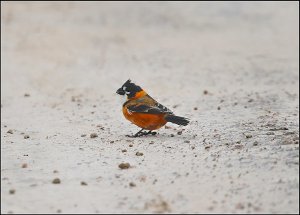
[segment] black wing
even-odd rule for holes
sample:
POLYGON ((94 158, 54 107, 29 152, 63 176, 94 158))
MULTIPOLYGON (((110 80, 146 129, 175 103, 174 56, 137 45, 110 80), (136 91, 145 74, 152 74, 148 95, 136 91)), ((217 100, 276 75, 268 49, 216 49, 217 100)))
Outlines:
POLYGON ((172 113, 169 109, 162 105, 158 103, 154 106, 150 106, 142 104, 143 105, 132 105, 127 107, 127 109, 131 112, 146 113, 153 114, 168 113, 172 113))

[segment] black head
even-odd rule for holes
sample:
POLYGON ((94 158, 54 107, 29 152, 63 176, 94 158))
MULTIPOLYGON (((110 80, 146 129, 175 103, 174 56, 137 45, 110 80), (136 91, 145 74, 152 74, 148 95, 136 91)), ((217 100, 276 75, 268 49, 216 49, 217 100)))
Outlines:
POLYGON ((143 89, 139 86, 138 86, 131 82, 130 78, 129 80, 128 80, 123 84, 121 88, 118 89, 116 93, 120 95, 127 95, 128 98, 130 98, 134 97, 136 93, 142 90, 143 89))

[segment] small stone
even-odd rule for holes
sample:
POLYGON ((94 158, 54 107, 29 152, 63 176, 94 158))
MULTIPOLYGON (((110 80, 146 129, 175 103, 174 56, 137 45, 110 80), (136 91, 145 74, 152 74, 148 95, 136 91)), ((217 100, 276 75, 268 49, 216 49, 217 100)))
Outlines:
POLYGON ((196 107, 194 107, 194 110, 198 110, 198 108, 196 107))
POLYGON ((250 134, 246 134, 245 137, 248 138, 252 138, 252 135, 250 134))
POLYGON ((15 194, 16 190, 14 189, 10 189, 9 192, 9 194, 12 194, 10 195, 15 194))
POLYGON ((23 163, 21 167, 23 168, 27 168, 28 167, 27 163, 23 163))
POLYGON ((82 181, 81 184, 83 186, 87 186, 88 184, 86 182, 82 181))
POLYGON ((195 146, 191 146, 191 149, 194 150, 195 148, 195 146))
POLYGON ((182 134, 182 131, 178 131, 177 134, 180 135, 182 134))
POLYGON ((190 141, 189 140, 185 140, 184 143, 190 143, 190 141))
POLYGON ((114 141, 110 141, 110 143, 114 143, 114 141))
POLYGON ((133 147, 133 144, 129 144, 129 147, 133 147))
POLYGON ((119 168, 122 169, 126 169, 130 168, 130 164, 128 163, 121 163, 120 165, 119 163, 119 168))
POLYGON ((253 144, 253 146, 257 146, 258 144, 258 142, 256 140, 253 144))
POLYGON ((53 179, 52 183, 55 184, 60 184, 61 182, 62 181, 58 178, 54 178, 56 179, 53 179))
POLYGON ((29 93, 25 93, 24 96, 25 97, 30 97, 30 94, 29 93))
POLYGON ((248 101, 249 103, 254 101, 254 99, 249 99, 248 101))
POLYGON ((125 149, 122 150, 123 153, 128 151, 125 149))
POLYGON ((174 137, 176 135, 172 134, 171 133, 170 137, 174 137))
POLYGON ((11 129, 10 129, 6 132, 12 134, 13 134, 13 130, 11 129))
POLYGON ((243 145, 241 144, 237 144, 233 147, 236 149, 242 149, 243 147, 243 145))
POLYGON ((149 144, 154 144, 154 141, 150 141, 152 142, 149 142, 149 144))
POLYGON ((136 187, 136 184, 134 182, 130 182, 129 185, 131 187, 136 187))
POLYGON ((239 203, 236 205, 236 209, 240 209, 241 210, 245 208, 243 204, 241 203, 239 203))
POLYGON ((203 92, 204 95, 207 95, 208 93, 207 89, 206 91, 205 89, 203 92))
POLYGON ((58 170, 54 170, 53 173, 58 173, 58 170))
POLYGON ((272 128, 268 130, 272 131, 276 131, 285 130, 290 130, 288 128, 284 127, 280 127, 278 128, 272 128))
POLYGON ((31 137, 28 135, 24 135, 24 139, 27 139, 31 137))
POLYGON ((275 135, 275 133, 273 132, 267 132, 266 135, 275 135))
POLYGON ((141 152, 136 152, 136 156, 143 156, 143 153, 141 152))
POLYGON ((221 110, 221 107, 219 106, 218 105, 217 110, 221 110))
POLYGON ((204 147, 206 148, 204 149, 208 149, 212 146, 208 145, 204 147))
POLYGON ((90 136, 90 138, 95 138, 99 136, 95 133, 91 133, 90 136))
POLYGON ((82 134, 81 137, 86 137, 86 134, 82 134))

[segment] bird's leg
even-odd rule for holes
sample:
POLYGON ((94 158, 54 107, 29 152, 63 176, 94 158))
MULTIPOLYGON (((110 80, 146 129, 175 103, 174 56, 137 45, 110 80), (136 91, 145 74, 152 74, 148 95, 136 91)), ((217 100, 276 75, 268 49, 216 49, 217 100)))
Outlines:
POLYGON ((154 132, 150 130, 147 132, 146 131, 141 133, 139 136, 145 136, 150 134, 155 135, 158 133, 156 132, 154 132))
POLYGON ((128 137, 138 137, 144 135, 144 132, 141 132, 145 129, 141 129, 141 130, 136 133, 137 134, 131 135, 125 135, 128 137))
POLYGON ((158 133, 156 132, 152 132, 151 130, 147 132, 143 132, 144 129, 141 129, 140 131, 133 135, 125 135, 128 137, 134 137, 132 138, 138 137, 145 136, 150 134, 155 135, 158 133))
POLYGON ((158 132, 154 132, 150 130, 149 132, 145 133, 145 135, 152 134, 152 135, 156 135, 157 133, 158 132))

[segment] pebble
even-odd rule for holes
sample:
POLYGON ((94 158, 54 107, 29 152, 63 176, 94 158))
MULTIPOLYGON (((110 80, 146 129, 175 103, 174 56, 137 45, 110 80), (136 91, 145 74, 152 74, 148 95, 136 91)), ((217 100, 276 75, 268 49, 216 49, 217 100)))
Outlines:
POLYGON ((23 168, 27 168, 28 167, 27 163, 23 163, 21 167, 23 168))
POLYGON ((27 139, 31 137, 28 135, 24 135, 24 139, 27 139))
POLYGON ((143 156, 143 153, 141 152, 136 152, 136 156, 143 156))
POLYGON ((90 136, 90 138, 95 138, 99 136, 95 133, 91 133, 90 136))
POLYGON ((82 186, 87 186, 87 183, 83 181, 81 183, 82 186))
POLYGON ((13 130, 11 129, 10 129, 6 132, 12 134, 13 134, 13 130))
POLYGON ((236 149, 242 149, 243 147, 243 145, 241 144, 237 144, 233 147, 236 149))
POLYGON ((250 138, 254 137, 250 134, 246 134, 246 136, 245 134, 246 138, 250 138))
POLYGON ((243 204, 241 203, 239 203, 236 205, 236 209, 240 209, 241 210, 245 208, 243 204))
POLYGON ((131 187, 136 187, 136 184, 134 182, 130 182, 129 185, 131 187))
POLYGON ((121 163, 120 165, 119 163, 119 168, 122 169, 126 169, 130 168, 130 164, 128 163, 121 163))
POLYGON ((56 179, 53 179, 52 183, 55 184, 60 184, 61 182, 62 181, 58 178, 54 178, 56 179))
POLYGON ((208 145, 204 147, 206 148, 204 149, 208 149, 212 146, 208 145))
POLYGON ((10 189, 9 192, 9 194, 15 194, 16 190, 14 189, 10 189))

